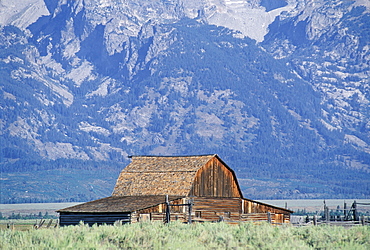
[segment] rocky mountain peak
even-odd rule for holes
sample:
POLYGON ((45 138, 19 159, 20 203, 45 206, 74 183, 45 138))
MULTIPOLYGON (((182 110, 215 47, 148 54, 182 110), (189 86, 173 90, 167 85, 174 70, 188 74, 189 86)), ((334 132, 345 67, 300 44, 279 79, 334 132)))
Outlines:
POLYGON ((186 155, 218 153, 236 171, 245 196, 253 198, 301 198, 369 196, 368 182, 370 173, 369 64, 369 5, 367 1, 250 0, 156 1, 87 0, 81 1, 26 0, 16 5, 9 1, 2 1, 0 7, 0 98, 2 137, 0 170, 5 174, 7 192, 1 202, 22 201, 40 199, 41 190, 33 190, 33 197, 21 190, 11 191, 13 186, 20 181, 26 189, 32 187, 26 180, 11 178, 12 174, 22 172, 28 178, 48 173, 54 177, 54 186, 67 191, 74 179, 60 185, 59 179, 71 173, 86 177, 74 192, 55 197, 56 190, 48 195, 49 199, 60 199, 66 195, 72 199, 93 199, 112 189, 91 172, 106 173, 107 179, 114 180, 119 170, 128 162, 127 155, 186 155), (93 183, 97 186, 92 190, 87 183, 93 183))

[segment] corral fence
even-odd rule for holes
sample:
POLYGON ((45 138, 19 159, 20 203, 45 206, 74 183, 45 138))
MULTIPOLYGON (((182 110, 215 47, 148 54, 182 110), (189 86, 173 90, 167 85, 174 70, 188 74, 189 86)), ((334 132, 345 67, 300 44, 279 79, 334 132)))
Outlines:
POLYGON ((324 224, 342 226, 356 226, 361 225, 365 226, 366 225, 370 225, 370 215, 359 214, 359 206, 370 206, 370 203, 361 203, 354 201, 350 207, 349 207, 345 201, 344 204, 343 209, 331 210, 329 209, 324 200, 323 209, 316 212, 316 214, 312 216, 307 215, 305 216, 299 216, 291 215, 291 223, 298 226, 311 225, 319 225, 324 224))

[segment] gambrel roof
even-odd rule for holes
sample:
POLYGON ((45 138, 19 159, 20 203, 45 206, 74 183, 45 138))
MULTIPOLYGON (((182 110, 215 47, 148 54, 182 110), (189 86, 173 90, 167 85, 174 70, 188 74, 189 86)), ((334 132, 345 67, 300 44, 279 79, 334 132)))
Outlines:
POLYGON ((112 196, 129 196, 152 195, 168 195, 185 197, 193 194, 199 196, 200 194, 214 196, 242 197, 242 195, 234 173, 217 155, 201 155, 199 156, 136 156, 132 157, 132 161, 120 174, 113 192, 112 196), (207 188, 216 190, 216 188, 225 189, 226 184, 231 191, 223 191, 219 194, 214 194, 204 191, 207 188), (202 177, 203 171, 207 175, 212 177, 202 177), (213 187, 205 187, 205 185, 210 185, 213 187), (207 174, 205 171, 207 165, 207 174))

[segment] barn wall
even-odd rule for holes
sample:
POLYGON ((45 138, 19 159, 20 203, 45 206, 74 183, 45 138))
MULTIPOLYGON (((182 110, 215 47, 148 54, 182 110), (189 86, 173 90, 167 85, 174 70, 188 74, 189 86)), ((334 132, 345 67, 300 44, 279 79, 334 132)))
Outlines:
POLYGON ((290 223, 290 213, 286 210, 275 208, 270 206, 247 200, 239 198, 220 198, 198 197, 192 197, 193 204, 192 213, 192 217, 194 221, 213 221, 213 222, 222 220, 226 222, 259 221, 268 221, 268 213, 270 213, 270 218, 272 223, 290 223), (249 211, 245 210, 245 206, 249 207, 249 211))
MULTIPOLYGON (((178 199, 174 201, 170 201, 172 205, 187 204, 189 199, 191 199, 193 204, 192 209, 192 220, 197 221, 219 221, 221 217, 226 219, 239 220, 241 211, 241 198, 220 198, 198 197, 192 197, 188 198, 178 199)), ((144 221, 148 218, 153 221, 165 221, 166 212, 166 204, 159 204, 159 205, 149 208, 138 211, 132 214, 132 223, 142 221, 144 221)), ((188 206, 172 206, 170 209, 171 221, 175 221, 178 220, 184 222, 188 222, 188 217, 189 213, 188 206)))
POLYGON ((131 221, 131 217, 130 213, 79 213, 61 212, 59 218, 60 222, 60 226, 77 225, 82 221, 86 224, 90 225, 91 226, 95 224, 101 225, 104 224, 113 224, 117 221, 122 221, 122 223, 130 223, 131 221))
MULTIPOLYGON (((164 221, 166 210, 166 206, 165 202, 152 207, 151 207, 143 209, 136 211, 131 214, 131 222, 134 223, 142 221, 150 220, 153 221, 164 221)), ((184 216, 185 210, 186 212, 185 207, 181 206, 171 206, 170 209, 171 215, 171 219, 177 220, 182 218, 184 216)), ((175 200, 170 201, 170 204, 173 205, 183 204, 188 201, 184 198, 180 198, 175 200)))
MULTIPOLYGON (((276 208, 263 204, 240 198, 200 197, 190 197, 186 198, 181 198, 170 202, 172 205, 187 204, 189 199, 193 202, 192 211, 192 220, 200 222, 205 221, 211 222, 224 221, 228 223, 234 223, 252 221, 268 221, 269 217, 272 223, 290 223, 290 214, 285 210, 276 208), (270 218, 268 215, 270 212, 270 218)), ((152 207, 136 211, 131 214, 131 223, 147 221, 164 221, 166 214, 166 205, 164 203, 152 207)), ((173 206, 170 208, 171 212, 171 221, 177 221, 188 222, 189 211, 187 206, 173 206)))
POLYGON ((243 199, 242 202, 242 207, 243 213, 266 213, 268 212, 276 214, 283 214, 288 215, 291 213, 287 211, 286 210, 277 208, 263 204, 254 201, 243 199))
MULTIPOLYGON (((165 199, 164 202, 155 206, 149 208, 143 209, 137 211, 137 214, 156 213, 160 213, 165 212, 166 208, 165 199)), ((182 204, 184 203, 186 199, 184 198, 181 198, 171 201, 170 202, 171 205, 175 205, 182 204)), ((175 206, 177 207, 171 207, 171 212, 181 212, 183 211, 183 207, 179 206, 175 206)))
POLYGON ((215 157, 214 157, 203 167, 198 171, 194 180, 192 188, 188 196, 227 197, 242 197, 234 174, 215 157))
POLYGON ((206 211, 225 212, 236 212, 241 213, 241 200, 238 198, 218 198, 198 197, 193 197, 192 199, 194 204, 193 209, 195 211, 206 211))

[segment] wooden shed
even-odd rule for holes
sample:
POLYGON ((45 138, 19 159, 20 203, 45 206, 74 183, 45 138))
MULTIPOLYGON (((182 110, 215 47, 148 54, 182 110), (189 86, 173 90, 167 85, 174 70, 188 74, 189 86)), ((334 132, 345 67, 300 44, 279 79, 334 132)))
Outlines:
POLYGON ((117 221, 124 223, 132 223, 149 220, 155 221, 174 220, 180 220, 184 222, 193 221, 218 221, 222 220, 232 222, 264 220, 274 223, 289 223, 292 211, 251 200, 243 198, 235 173, 216 155, 202 155, 198 156, 132 156, 132 161, 120 174, 113 192, 112 196, 94 201, 59 210, 60 216, 60 225, 75 225, 82 221, 89 224, 112 224, 117 221))

